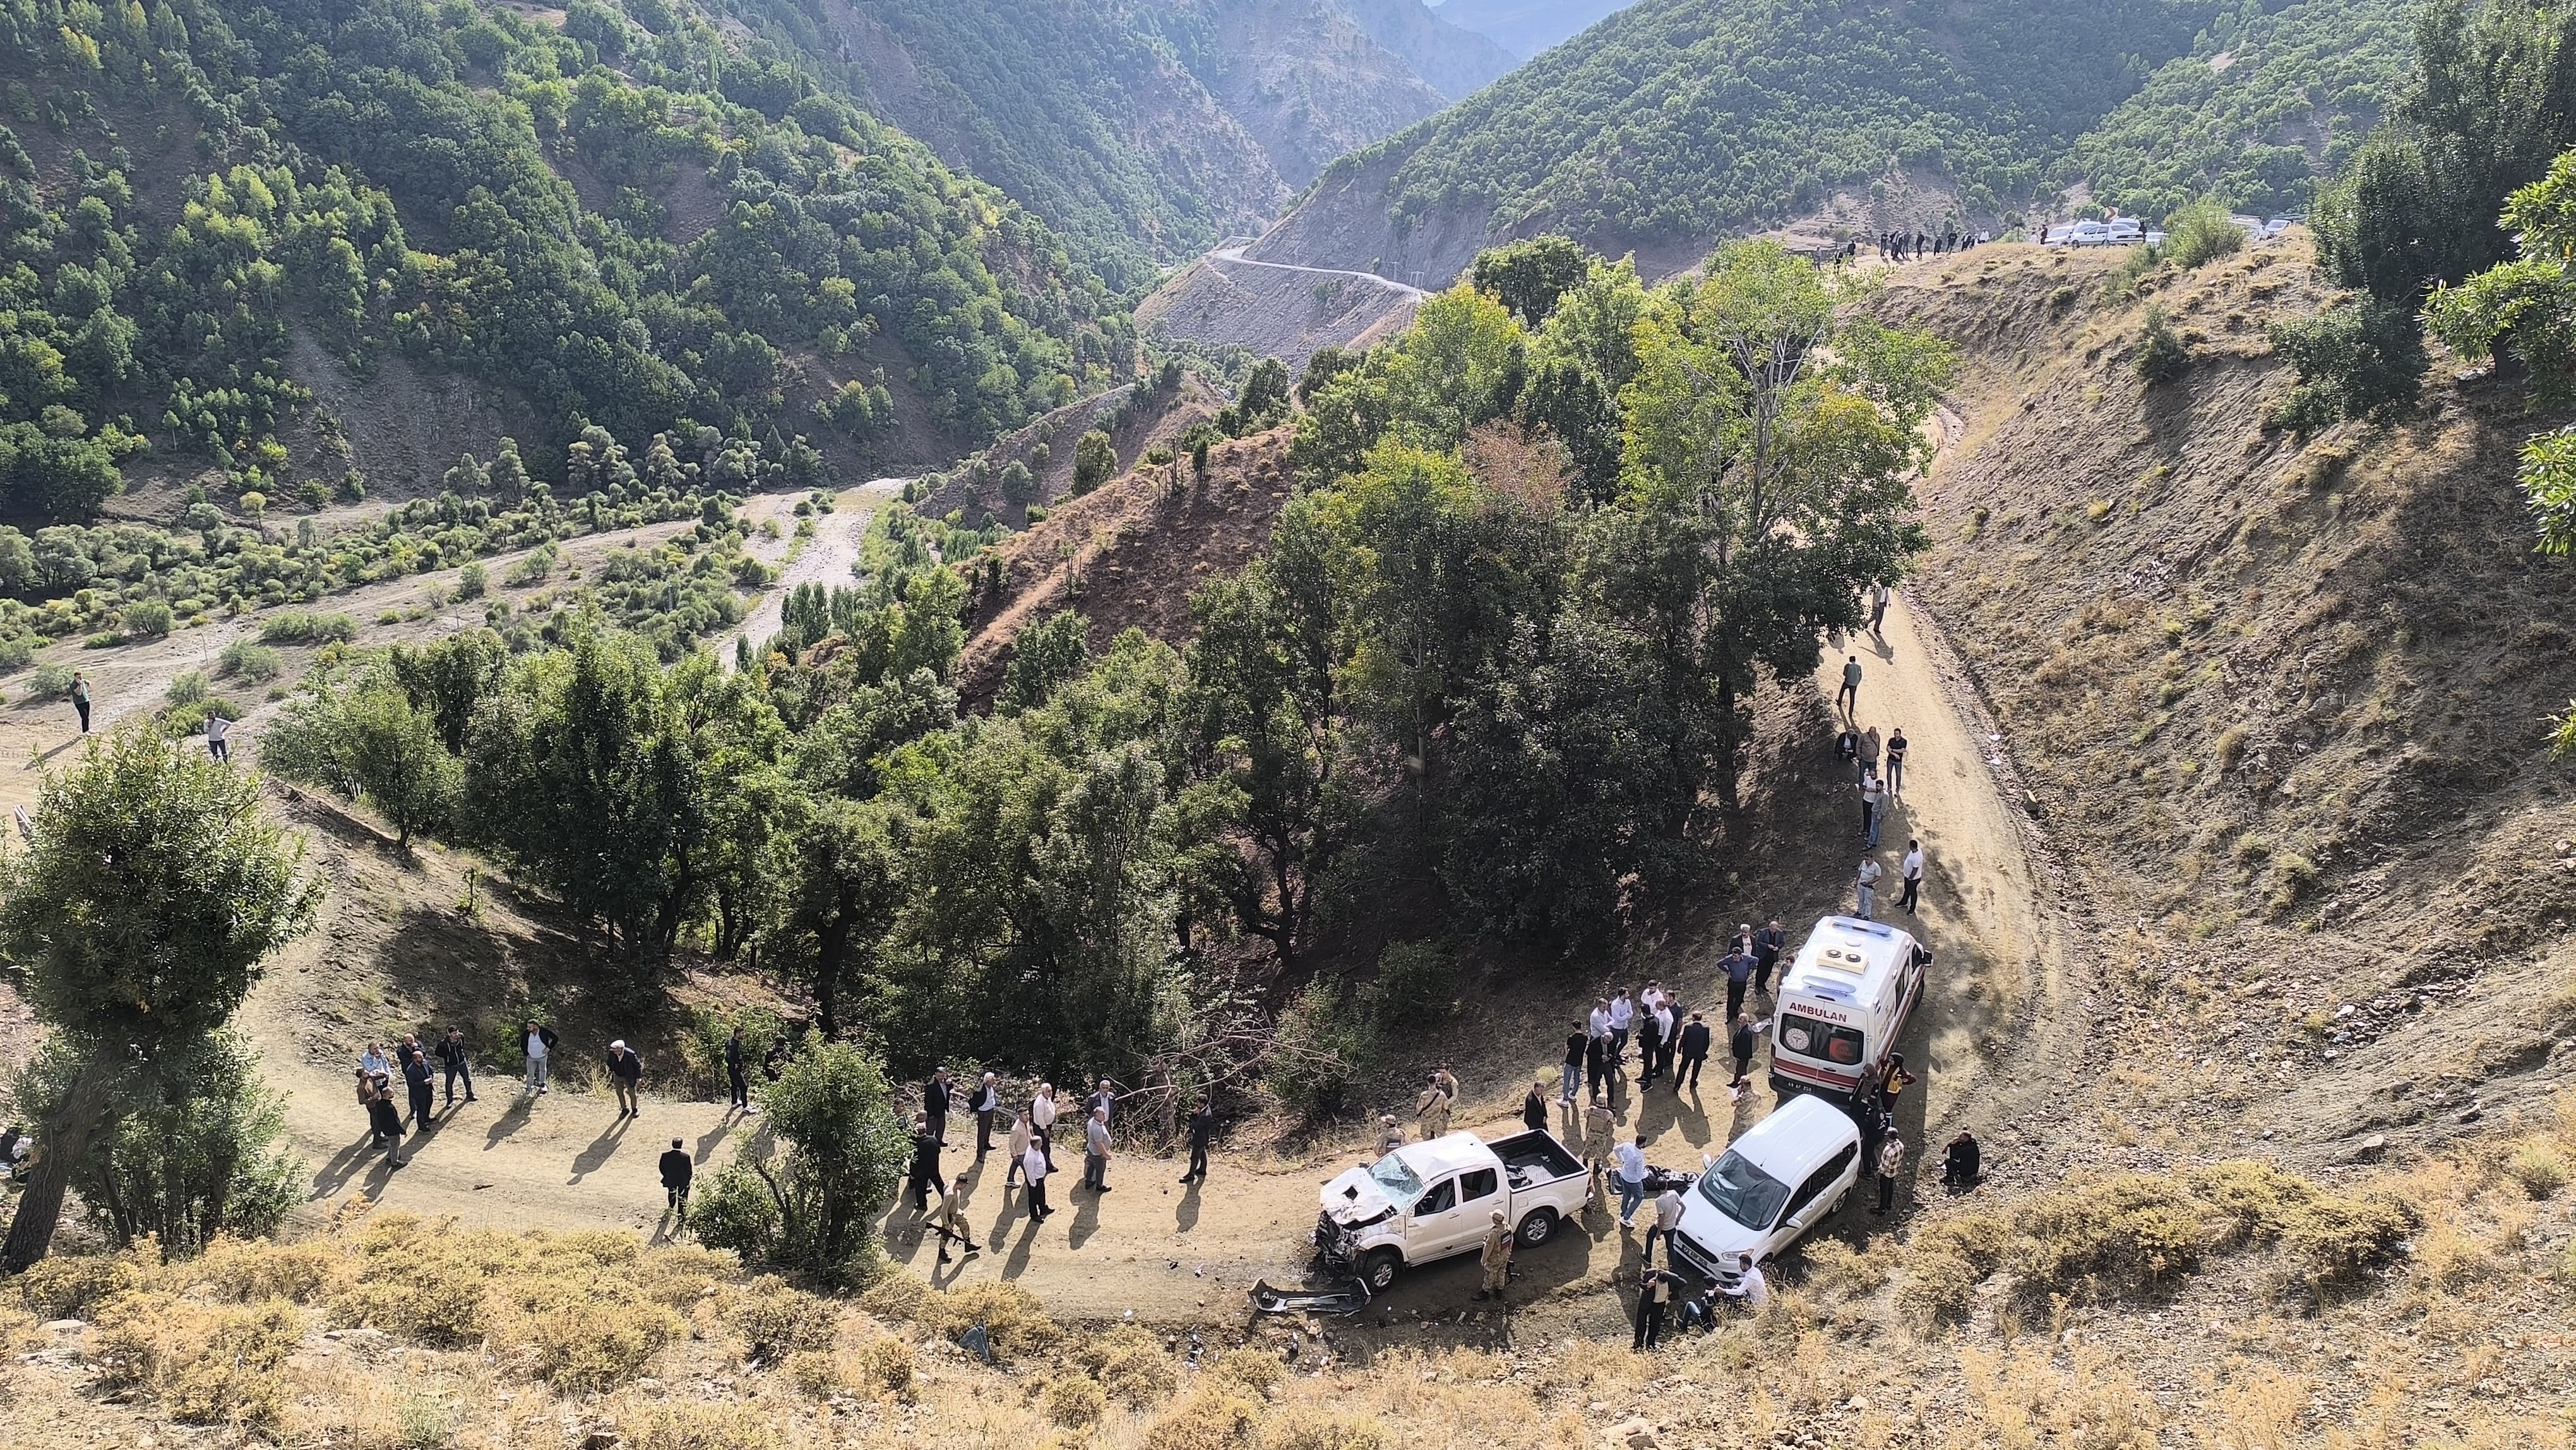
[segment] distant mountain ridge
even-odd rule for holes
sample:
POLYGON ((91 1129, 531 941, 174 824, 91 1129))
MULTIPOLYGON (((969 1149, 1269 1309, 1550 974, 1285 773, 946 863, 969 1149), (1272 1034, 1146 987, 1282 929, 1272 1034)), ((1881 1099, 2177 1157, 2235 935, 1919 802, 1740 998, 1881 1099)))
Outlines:
POLYGON ((1446 0, 1431 10, 1444 23, 1488 37, 1517 60, 1527 60, 1557 45, 1624 8, 1634 0, 1446 0))
POLYGON ((1509 69, 1514 58, 1489 39, 1445 24, 1414 0, 718 0, 749 27, 819 65, 871 111, 922 140, 948 164, 992 183, 1057 229, 1115 288, 1137 289, 1161 267, 1194 256, 1226 235, 1258 231, 1333 159, 1422 120, 1509 69))

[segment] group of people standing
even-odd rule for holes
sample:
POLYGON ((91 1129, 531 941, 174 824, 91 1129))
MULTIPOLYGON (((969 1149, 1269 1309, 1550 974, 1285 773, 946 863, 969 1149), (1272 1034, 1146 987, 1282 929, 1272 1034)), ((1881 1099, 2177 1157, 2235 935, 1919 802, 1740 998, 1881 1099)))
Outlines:
MULTIPOLYGON (((370 1148, 387 1151, 389 1168, 408 1166, 399 1149, 407 1130, 417 1132, 431 1119, 438 1071, 431 1066, 432 1050, 422 1044, 416 1033, 406 1033, 389 1056, 380 1041, 368 1041, 356 1067, 356 1099, 369 1120, 370 1148), (403 1079, 409 1114, 407 1126, 391 1084, 397 1074, 403 1079)), ((463 1082, 466 1102, 476 1101, 471 1074, 470 1049, 460 1027, 451 1026, 435 1049, 436 1060, 444 1068, 446 1105, 453 1108, 459 1082, 463 1082)))
POLYGON ((1878 237, 1878 253, 1881 260, 1899 262, 1971 249, 1987 239, 1984 233, 1965 233, 1952 226, 1946 226, 1940 234, 1933 234, 1916 231, 1882 231, 1878 237))
MULTIPOLYGON (((981 1251, 965 1226, 964 1211, 973 1175, 961 1171, 952 1178, 941 1170, 949 1120, 959 1109, 972 1113, 976 1124, 975 1159, 979 1163, 995 1150, 994 1132, 1003 1121, 1002 1085, 997 1072, 984 1071, 975 1086, 962 1092, 949 1069, 942 1066, 921 1087, 919 1108, 911 1122, 913 1154, 905 1185, 914 1213, 925 1217, 924 1229, 943 1239, 938 1262, 949 1263, 953 1243, 970 1255, 981 1251)), ((1048 1200, 1046 1184, 1055 1171, 1053 1148, 1062 1118, 1054 1084, 1041 1081, 1026 1103, 1011 1113, 1000 1148, 1007 1160, 1001 1193, 1007 1198, 1016 1183, 1026 1188, 1025 1208, 1032 1224, 1041 1224, 1058 1210, 1048 1200)), ((1113 1079, 1103 1076, 1079 1108, 1084 1171, 1077 1188, 1102 1196, 1113 1190, 1107 1179, 1114 1153, 1113 1120, 1121 1094, 1113 1079)), ((1185 1186, 1205 1182, 1216 1119, 1213 1097, 1202 1093, 1187 1120, 1190 1161, 1179 1181, 1185 1186)))

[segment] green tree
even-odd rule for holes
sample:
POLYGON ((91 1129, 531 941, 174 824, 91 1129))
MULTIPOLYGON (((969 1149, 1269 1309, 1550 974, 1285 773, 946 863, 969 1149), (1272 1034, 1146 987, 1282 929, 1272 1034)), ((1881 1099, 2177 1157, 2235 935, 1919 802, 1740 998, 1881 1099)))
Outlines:
MULTIPOLYGON (((283 1101, 259 1082, 256 1052, 229 1028, 171 1050, 155 1061, 134 1063, 119 1076, 110 1104, 114 1127, 103 1134, 74 1177, 86 1220, 122 1249, 150 1237, 168 1254, 198 1253, 218 1235, 259 1236, 274 1231, 298 1200, 299 1163, 278 1142, 284 1135, 283 1101)), ((31 1063, 12 1092, 38 1122, 55 1116, 82 1066, 58 1037, 31 1063)))
POLYGON ((1077 612, 1065 610, 1020 633, 1014 641, 997 705, 1012 712, 1040 706, 1059 684, 1082 673, 1089 661, 1087 637, 1090 622, 1077 612))
POLYGON ((692 1225, 708 1247, 731 1250, 750 1261, 804 1269, 831 1283, 863 1280, 872 1248, 867 1221, 891 1200, 909 1156, 909 1139, 895 1112, 894 1092, 879 1062, 853 1044, 808 1039, 759 1095, 765 1129, 787 1146, 776 1162, 751 1158, 724 1171, 703 1189, 692 1209, 692 1225))
POLYGON ((451 817, 462 785, 462 765, 441 741, 434 716, 415 707, 391 670, 379 666, 345 687, 327 679, 316 681, 309 694, 288 709, 263 740, 262 762, 276 774, 366 800, 396 829, 398 849, 407 851, 414 832, 440 829, 451 817))
POLYGON ((2417 18, 2415 75, 2388 120, 2375 130, 2340 178, 2320 193, 2312 218, 2321 268, 2340 286, 2366 294, 2367 305, 2328 313, 2310 324, 2275 329, 2275 339, 2299 370, 2303 391, 2290 408, 2295 420, 2313 424, 2332 408, 2349 417, 2415 397, 2426 362, 2415 317, 2430 287, 2457 283, 2510 257, 2512 238, 2493 222, 2510 193, 2541 178, 2558 155, 2576 142, 2576 7, 2560 3, 2471 7, 2462 0, 2436 0, 2417 18))
POLYGON ((579 622, 569 649, 517 661, 489 706, 478 713, 469 743, 462 824, 471 839, 490 845, 520 871, 555 894, 574 914, 598 924, 639 974, 650 975, 674 941, 698 884, 707 820, 699 767, 652 650, 637 639, 579 622))
POLYGON ((1496 298, 1528 329, 1538 329, 1554 310, 1560 297, 1587 277, 1594 260, 1568 237, 1547 235, 1485 250, 1476 256, 1469 273, 1475 290, 1496 298))
MULTIPOLYGON (((1641 328, 1639 374, 1624 396, 1632 517, 1618 522, 1590 569, 1615 618, 1631 621, 1647 641, 1676 726, 1666 737, 1674 781, 1713 783, 1722 804, 1734 805, 1738 755, 1751 730, 1747 704, 1762 676, 1800 681, 1817 666, 1821 631, 1852 626, 1862 585, 1895 578, 1926 541, 1911 517, 1909 480, 1925 448, 1917 430, 1952 370, 1949 351, 1934 339, 1846 314, 1858 285, 1763 242, 1719 247, 1681 316, 1641 328)), ((1695 804, 1696 788, 1672 802, 1677 827, 1695 804)))
POLYGON ((1078 497, 1088 493, 1109 480, 1116 473, 1118 461, 1115 446, 1109 434, 1099 429, 1092 429, 1083 433, 1077 441, 1074 453, 1074 470, 1071 492, 1078 497))
POLYGON ((16 1273, 45 1256, 67 1188, 89 1160, 101 1129, 112 1130, 110 1099, 124 1065, 194 1048, 230 1018, 266 958, 310 928, 321 887, 299 873, 301 849, 261 812, 257 777, 216 763, 140 725, 91 745, 73 768, 41 786, 32 843, 0 867, 0 949, 25 969, 25 995, 75 1067, 40 1132, 45 1149, 0 1252, 0 1268, 16 1273))

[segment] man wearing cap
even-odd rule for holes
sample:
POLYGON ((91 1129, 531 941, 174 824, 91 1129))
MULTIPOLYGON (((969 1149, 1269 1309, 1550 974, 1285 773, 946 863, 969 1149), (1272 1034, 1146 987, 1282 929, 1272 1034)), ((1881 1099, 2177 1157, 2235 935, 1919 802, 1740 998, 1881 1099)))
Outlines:
POLYGON ((1377 1156, 1382 1157, 1393 1152, 1403 1144, 1405 1138, 1395 1114, 1383 1114, 1380 1121, 1380 1129, 1377 1140, 1377 1156))
POLYGON ((610 1043, 607 1063, 620 1107, 619 1117, 640 1116, 637 1090, 642 1070, 640 1057, 630 1049, 623 1039, 610 1043))
POLYGON ((1515 1239, 1503 1212, 1498 1209, 1491 1212, 1489 1225, 1480 1254, 1480 1261, 1483 1271, 1483 1287, 1472 1297, 1477 1300, 1493 1299, 1498 1301, 1504 1298, 1515 1239))

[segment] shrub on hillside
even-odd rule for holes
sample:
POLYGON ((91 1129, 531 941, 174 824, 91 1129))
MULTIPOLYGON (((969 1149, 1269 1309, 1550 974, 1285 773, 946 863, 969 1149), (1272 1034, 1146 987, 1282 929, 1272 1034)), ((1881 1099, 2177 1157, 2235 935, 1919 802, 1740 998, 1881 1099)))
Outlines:
POLYGON ((350 641, 355 638, 358 627, 354 619, 343 613, 320 613, 300 611, 285 611, 271 617, 262 624, 259 638, 264 642, 311 645, 350 641))
POLYGON ((1043 1398, 1044 1408, 1049 1420, 1062 1428, 1076 1430, 1096 1424, 1105 1416, 1107 1405, 1107 1394, 1096 1381, 1081 1375, 1061 1375, 1048 1382, 1043 1398))
POLYGON ((138 1387, 155 1394, 172 1418, 188 1424, 227 1424, 250 1430, 274 1425, 293 1401, 294 1390, 284 1370, 305 1329, 302 1313, 282 1299, 247 1305, 208 1305, 161 1293, 124 1298, 101 1327, 93 1350, 103 1388, 138 1387))
POLYGON ((728 1318, 734 1330, 745 1340, 747 1358, 773 1362, 795 1352, 826 1350, 833 1344, 838 1312, 833 1302, 793 1289, 776 1276, 761 1276, 742 1288, 728 1318))
POLYGON ((559 1271, 498 1278, 490 1289, 488 1346, 505 1362, 564 1391, 603 1391, 633 1378, 662 1347, 685 1332, 685 1323, 671 1310, 646 1298, 619 1274, 559 1271))
POLYGON ((787 1442, 760 1404, 751 1400, 707 1403, 659 1399, 618 1418, 619 1441, 626 1450, 785 1450, 787 1442))
POLYGON ((39 701, 58 701, 68 698, 74 681, 75 670, 61 664, 45 664, 37 667, 33 672, 27 686, 28 699, 39 701))
POLYGON ((174 625, 173 611, 167 602, 159 599, 145 599, 126 605, 119 617, 119 623, 126 636, 133 639, 151 639, 167 635, 174 625))
POLYGON ((2190 357, 2188 346, 2159 305, 2150 305, 2146 312, 2134 365, 2137 374, 2151 385, 2169 382, 2179 377, 2189 367, 2190 357))
POLYGON ((1077 497, 1087 494, 1109 480, 1116 473, 1117 457, 1113 441, 1106 432, 1095 429, 1083 434, 1076 442, 1071 493, 1077 497))
POLYGON ((1142 1440, 1143 1450, 1253 1450, 1261 1407, 1224 1384, 1202 1385, 1147 1428, 1142 1440))
POLYGON ((1362 1014, 1345 1008, 1339 986, 1321 976, 1302 989, 1278 1015, 1274 1036, 1275 1050, 1265 1072, 1264 1085, 1287 1106, 1312 1121, 1336 1115, 1348 1105, 1353 1088, 1376 1056, 1375 1033, 1362 1014))
POLYGON ((219 655, 215 672, 218 677, 237 678, 250 683, 264 683, 277 677, 282 671, 280 656, 275 650, 247 639, 232 641, 219 655))
POLYGON ((1260 1450, 1387 1450, 1388 1442, 1385 1432, 1373 1421, 1362 1419, 1343 1419, 1309 1407, 1297 1406, 1282 1411, 1261 1428, 1260 1450))
POLYGON ((2227 208, 2213 198, 2204 198, 2179 208, 2166 221, 2165 255, 2186 270, 2243 250, 2248 234, 2232 220, 2227 208))

